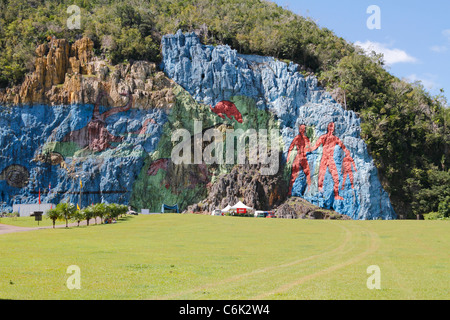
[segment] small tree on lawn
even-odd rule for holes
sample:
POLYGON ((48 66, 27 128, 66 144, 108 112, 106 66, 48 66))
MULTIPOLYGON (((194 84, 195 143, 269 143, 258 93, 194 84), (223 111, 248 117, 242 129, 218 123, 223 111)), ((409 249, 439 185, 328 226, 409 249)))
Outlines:
POLYGON ((66 229, 68 226, 68 220, 71 219, 74 214, 77 210, 75 206, 73 204, 67 203, 61 203, 57 205, 57 209, 60 210, 62 216, 66 221, 66 229))
POLYGON ((107 213, 107 208, 105 204, 104 203, 94 204, 94 211, 95 217, 99 217, 101 221, 102 224, 103 222, 103 218, 107 213))
POLYGON ((126 214, 128 210, 128 206, 124 205, 116 204, 117 203, 114 203, 106 205, 108 217, 109 215, 111 218, 115 218, 117 219, 121 216, 126 214))
POLYGON ((122 210, 121 205, 120 205, 113 203, 114 204, 109 204, 108 207, 109 215, 113 218, 117 218, 122 214, 122 210))
POLYGON ((84 216, 84 220, 85 218, 87 222, 87 226, 89 226, 89 220, 95 217, 94 206, 92 205, 87 207, 82 210, 84 216))
POLYGON ((85 219, 84 211, 82 210, 76 210, 72 216, 72 219, 76 221, 78 225, 77 226, 79 227, 80 222, 85 219))
POLYGON ((117 212, 118 212, 117 208, 117 204, 113 203, 112 204, 108 204, 106 205, 107 215, 112 218, 116 218, 117 216, 117 212))
POLYGON ((128 206, 126 205, 119 205, 119 214, 120 216, 125 215, 126 215, 126 214, 128 211, 128 206))
POLYGON ((450 218, 450 196, 448 196, 439 204, 438 209, 438 211, 441 216, 445 218, 450 218))
POLYGON ((60 220, 62 217, 61 212, 58 208, 55 208, 48 210, 46 214, 48 218, 52 220, 53 224, 53 228, 55 228, 55 224, 56 220, 60 220))

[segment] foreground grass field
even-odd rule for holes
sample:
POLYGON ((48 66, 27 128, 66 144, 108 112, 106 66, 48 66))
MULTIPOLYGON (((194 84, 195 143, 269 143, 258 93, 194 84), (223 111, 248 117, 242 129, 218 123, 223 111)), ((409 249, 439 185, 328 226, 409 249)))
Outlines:
MULTIPOLYGON (((48 219, 45 215, 43 218, 42 216, 42 221, 35 221, 35 217, 4 217, 0 218, 0 224, 13 225, 13 226, 26 227, 45 227, 52 226, 53 223, 51 219, 48 219)), ((66 223, 65 221, 57 220, 54 225, 62 225, 66 223)))
POLYGON ((449 299, 450 277, 449 268, 450 236, 449 221, 327 221, 266 219, 166 214, 131 217, 112 225, 95 225, 56 229, 47 229, 0 235, 0 298, 6 299, 286 299, 449 299), (379 266, 381 273, 381 290, 369 290, 366 284, 368 277, 367 268, 372 265, 379 266), (81 289, 68 290, 66 281, 72 275, 67 273, 67 267, 77 265, 81 272, 81 289))

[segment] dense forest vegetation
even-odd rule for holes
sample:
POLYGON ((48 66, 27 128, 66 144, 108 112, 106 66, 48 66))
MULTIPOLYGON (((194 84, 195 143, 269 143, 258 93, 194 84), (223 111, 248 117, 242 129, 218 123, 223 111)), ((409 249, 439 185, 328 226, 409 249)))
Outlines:
POLYGON ((374 53, 368 57, 361 50, 325 28, 319 28, 311 19, 297 15, 271 2, 262 0, 130 0, 126 1, 100 0, 0 0, 0 88, 19 84, 27 73, 33 71, 35 47, 50 37, 64 38, 72 42, 83 36, 91 37, 95 44, 95 52, 115 63, 144 59, 156 62, 160 60, 160 42, 162 35, 180 30, 200 32, 204 44, 228 44, 239 52, 273 56, 279 59, 294 61, 301 66, 301 72, 314 73, 328 91, 332 92, 345 107, 358 113, 362 119, 362 136, 366 142, 378 168, 384 188, 389 193, 396 212, 404 217, 415 218, 417 214, 425 214, 433 212, 431 216, 448 216, 450 203, 450 157, 449 138, 450 112, 443 94, 432 97, 420 83, 409 84, 391 75, 384 66, 382 57, 374 53), (81 29, 69 30, 66 25, 69 15, 67 8, 74 4, 81 8, 81 29))

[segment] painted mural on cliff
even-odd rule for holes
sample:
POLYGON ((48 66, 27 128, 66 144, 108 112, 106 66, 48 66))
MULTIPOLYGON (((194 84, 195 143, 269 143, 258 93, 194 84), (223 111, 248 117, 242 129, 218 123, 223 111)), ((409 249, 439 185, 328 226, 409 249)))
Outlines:
POLYGON ((83 179, 82 206, 97 202, 127 203, 136 209, 147 208, 158 213, 162 203, 179 206, 181 210, 206 198, 209 188, 219 176, 230 172, 234 165, 220 164, 175 165, 170 157, 174 144, 170 137, 174 131, 181 128, 194 132, 194 121, 201 121, 204 129, 215 128, 223 132, 230 129, 276 129, 280 134, 281 156, 285 165, 282 169, 289 187, 289 195, 301 197, 318 206, 333 209, 354 219, 394 219, 395 215, 386 192, 382 189, 374 164, 360 135, 360 119, 352 112, 346 111, 318 86, 315 77, 305 77, 297 71, 297 65, 267 57, 240 55, 226 46, 204 46, 196 35, 179 33, 162 38, 163 70, 176 84, 173 88, 176 103, 170 108, 138 108, 133 105, 135 93, 123 93, 123 107, 109 108, 104 92, 100 91, 95 104, 79 104, 56 106, 38 105, 30 106, 0 107, 0 197, 4 207, 11 207, 13 203, 35 203, 40 188, 44 202, 79 201, 79 178, 83 179))
POLYGON ((193 33, 184 34, 179 31, 174 35, 163 36, 162 47, 163 58, 162 67, 165 73, 187 91, 200 104, 215 105, 222 101, 232 101, 232 97, 244 97, 252 102, 257 109, 269 113, 282 134, 285 168, 291 196, 299 196, 320 207, 331 209, 355 219, 395 219, 396 215, 392 207, 388 196, 379 182, 377 170, 360 135, 360 120, 353 112, 344 110, 329 94, 319 87, 317 79, 311 76, 305 77, 299 72, 296 64, 282 62, 273 58, 250 55, 241 55, 227 46, 209 46, 201 44, 200 39, 193 33))
POLYGON ((63 201, 78 203, 80 193, 78 180, 83 179, 82 206, 98 202, 108 202, 127 203, 132 193, 134 181, 148 154, 156 149, 166 116, 162 110, 145 110, 131 109, 129 103, 123 108, 108 108, 98 105, 48 106, 44 105, 7 107, 0 107, 1 130, 0 137, 1 156, 0 167, 3 173, 0 177, 0 197, 5 209, 19 203, 35 203, 40 190, 43 202, 56 203, 63 201))
POLYGON ((306 179, 307 186, 311 187, 311 177, 310 166, 306 155, 313 152, 322 146, 322 152, 319 169, 318 180, 318 190, 323 193, 324 189, 324 178, 328 170, 333 180, 334 200, 344 200, 339 194, 340 179, 338 170, 334 159, 335 147, 339 146, 341 150, 345 152, 345 156, 342 161, 342 190, 344 190, 346 180, 348 175, 351 184, 351 188, 354 189, 353 178, 353 170, 357 171, 356 166, 350 152, 339 138, 334 135, 334 130, 335 126, 334 122, 329 122, 327 129, 327 133, 319 137, 314 146, 311 147, 309 138, 305 135, 305 125, 300 125, 299 130, 299 134, 294 139, 289 148, 287 159, 289 162, 289 154, 297 147, 297 154, 292 165, 292 170, 289 188, 289 196, 292 196, 292 188, 299 175, 301 169, 306 179))
MULTIPOLYGON (((213 106, 199 103, 181 87, 176 87, 174 90, 176 101, 169 114, 158 145, 157 151, 151 154, 144 165, 134 185, 134 190, 129 202, 136 207, 160 208, 162 203, 173 205, 178 204, 182 211, 188 206, 206 198, 211 185, 220 175, 229 173, 235 164, 217 163, 207 164, 203 161, 199 164, 194 164, 193 159, 191 164, 174 164, 171 158, 171 154, 175 143, 171 140, 172 133, 179 129, 185 129, 192 134, 191 141, 194 142, 194 121, 200 121, 203 126, 201 136, 209 129, 214 128, 225 135, 227 130, 241 130, 245 131, 250 128, 259 129, 280 129, 271 113, 257 108, 252 98, 241 96, 231 97, 227 100, 221 100, 213 106)), ((201 147, 203 152, 210 143, 204 140, 201 147)), ((238 149, 233 156, 237 157, 238 149)))
POLYGON ((6 107, 0 107, 0 113, 3 124, 0 144, 2 152, 0 183, 1 190, 0 197, 6 208, 18 203, 35 203, 40 190, 43 202, 56 203, 63 201, 79 203, 80 190, 82 207, 97 202, 129 203, 134 209, 147 208, 158 213, 162 203, 178 206, 182 209, 207 197, 207 188, 216 176, 231 171, 232 165, 208 165, 204 164, 174 165, 170 157, 173 146, 170 135, 178 128, 187 128, 193 133, 193 120, 201 121, 207 128, 232 129, 236 126, 245 130, 249 127, 273 127, 273 118, 266 112, 257 109, 250 98, 240 97, 216 105, 215 109, 208 105, 198 104, 182 87, 174 87, 176 104, 169 110, 156 108, 150 109, 134 109, 131 94, 122 94, 128 100, 121 107, 109 108, 104 106, 108 101, 106 92, 100 91, 94 105, 49 106, 45 105, 6 107), (249 117, 245 123, 235 104, 249 117), (84 182, 81 190, 79 180, 84 182))

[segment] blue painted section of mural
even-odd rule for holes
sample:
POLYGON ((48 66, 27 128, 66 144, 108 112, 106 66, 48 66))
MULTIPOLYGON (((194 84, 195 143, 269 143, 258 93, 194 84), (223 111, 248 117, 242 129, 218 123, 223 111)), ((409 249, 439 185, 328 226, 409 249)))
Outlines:
MULTIPOLYGON (((137 110, 133 109, 113 114, 104 121, 104 127, 112 136, 120 137, 120 142, 112 143, 100 152, 89 151, 89 145, 83 148, 76 141, 64 141, 64 138, 72 132, 87 127, 92 119, 94 105, 53 106, 35 105, 31 106, 0 107, 0 194, 0 210, 11 211, 14 203, 38 203, 39 189, 42 203, 57 203, 61 201, 80 202, 80 178, 83 186, 81 200, 83 206, 98 202, 121 203, 127 204, 132 192, 133 184, 143 166, 145 158, 156 149, 162 133, 162 127, 168 117, 162 109, 137 110)), ((101 113, 109 109, 100 106, 101 113)), ((87 137, 92 140, 96 137, 87 137)))
POLYGON ((297 71, 298 67, 294 62, 288 64, 269 57, 241 55, 227 46, 204 46, 194 33, 184 34, 179 31, 174 35, 165 35, 162 40, 163 61, 161 66, 167 75, 189 92, 200 103, 213 105, 236 96, 244 96, 252 98, 258 108, 269 111, 278 119, 284 146, 283 158, 286 162, 289 147, 298 132, 298 126, 305 123, 312 146, 323 135, 327 134, 327 127, 332 121, 335 125, 334 134, 350 152, 356 168, 350 169, 354 179, 354 186, 352 187, 348 170, 344 170, 346 182, 342 191, 345 151, 338 145, 327 154, 336 165, 336 169, 325 166, 323 191, 319 189, 320 164, 323 157, 322 146, 306 155, 311 173, 311 184, 308 186, 305 174, 301 169, 292 189, 292 195, 302 197, 311 202, 324 208, 331 208, 354 219, 395 219, 396 215, 391 205, 388 195, 380 184, 376 168, 364 142, 360 137, 360 120, 353 112, 344 110, 329 94, 319 87, 316 77, 305 77, 297 71), (336 197, 336 182, 332 177, 331 170, 338 175, 339 193, 336 197))

